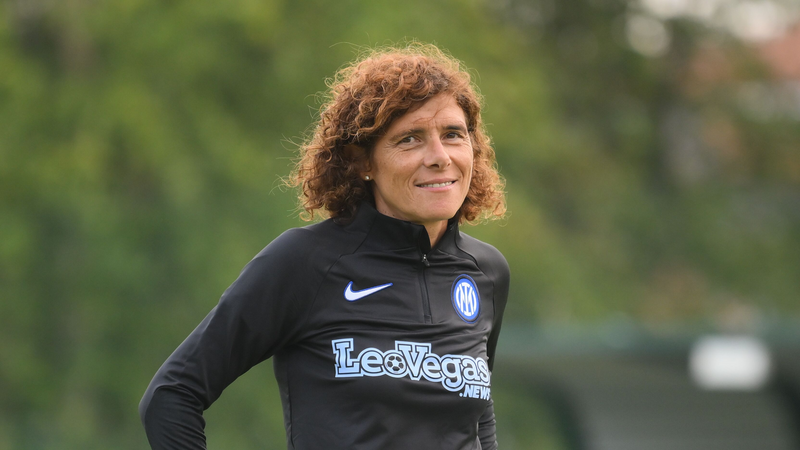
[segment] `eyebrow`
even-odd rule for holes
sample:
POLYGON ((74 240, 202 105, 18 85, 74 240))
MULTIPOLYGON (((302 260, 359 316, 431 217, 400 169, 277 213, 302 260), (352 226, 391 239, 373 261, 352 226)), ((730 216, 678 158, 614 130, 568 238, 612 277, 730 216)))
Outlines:
POLYGON ((464 126, 458 125, 449 125, 444 127, 445 130, 452 130, 465 132, 468 129, 464 126))
MULTIPOLYGON (((388 138, 390 142, 394 142, 402 137, 413 134, 417 134, 425 131, 425 128, 421 127, 416 127, 401 131, 392 135, 388 138)), ((451 124, 443 127, 444 130, 449 131, 457 131, 466 132, 467 130, 466 126, 451 124)))

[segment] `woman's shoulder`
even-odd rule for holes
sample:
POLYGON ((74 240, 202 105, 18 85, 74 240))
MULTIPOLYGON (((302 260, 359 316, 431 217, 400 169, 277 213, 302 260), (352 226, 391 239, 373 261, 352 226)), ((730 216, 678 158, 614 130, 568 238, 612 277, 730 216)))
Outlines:
POLYGON ((477 259, 498 260, 506 261, 503 255, 497 248, 490 244, 473 237, 463 232, 459 232, 457 242, 459 249, 472 255, 477 259))
POLYGON ((506 258, 497 248, 490 244, 475 238, 463 232, 459 232, 457 240, 457 245, 460 250, 470 255, 483 271, 494 273, 498 276, 508 277, 509 271, 509 267, 506 258))
POLYGON ((332 220, 328 219, 324 221, 297 228, 291 228, 283 232, 258 253, 254 259, 280 260, 289 263, 302 263, 311 259, 318 257, 321 252, 328 253, 342 251, 342 247, 346 247, 348 241, 346 232, 332 220))

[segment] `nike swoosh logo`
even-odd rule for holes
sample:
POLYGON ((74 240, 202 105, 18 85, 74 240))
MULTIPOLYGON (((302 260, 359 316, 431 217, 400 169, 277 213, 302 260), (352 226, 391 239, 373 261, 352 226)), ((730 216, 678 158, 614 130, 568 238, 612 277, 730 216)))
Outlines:
POLYGON ((357 291, 353 291, 352 288, 353 282, 351 281, 347 286, 344 292, 345 299, 351 302, 356 301, 393 285, 393 283, 388 283, 357 291))

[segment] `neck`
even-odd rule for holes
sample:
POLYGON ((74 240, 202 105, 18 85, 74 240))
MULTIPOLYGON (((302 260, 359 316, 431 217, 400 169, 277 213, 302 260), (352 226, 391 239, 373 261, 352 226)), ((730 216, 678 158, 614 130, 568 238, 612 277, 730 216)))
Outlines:
POLYGON ((431 247, 434 247, 443 236, 447 228, 447 220, 443 220, 430 224, 424 224, 425 227, 430 240, 431 247))

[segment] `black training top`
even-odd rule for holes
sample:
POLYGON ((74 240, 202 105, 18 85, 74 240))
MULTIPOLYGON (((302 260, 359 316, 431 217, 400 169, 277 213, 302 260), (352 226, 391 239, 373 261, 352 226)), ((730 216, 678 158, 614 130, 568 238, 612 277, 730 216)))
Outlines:
POLYGON ((215 401, 226 386, 258 362, 272 357, 283 404, 288 447, 295 450, 496 449, 495 426, 490 390, 491 369, 510 279, 506 259, 493 247, 459 232, 456 221, 452 219, 443 237, 432 250, 424 226, 389 218, 364 202, 351 223, 341 225, 332 220, 284 232, 256 256, 224 294, 219 303, 158 370, 141 401, 140 412, 152 449, 205 449, 203 411, 215 401))

